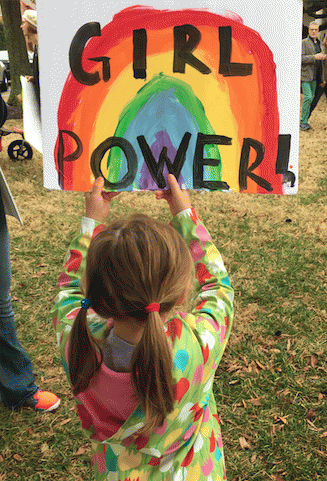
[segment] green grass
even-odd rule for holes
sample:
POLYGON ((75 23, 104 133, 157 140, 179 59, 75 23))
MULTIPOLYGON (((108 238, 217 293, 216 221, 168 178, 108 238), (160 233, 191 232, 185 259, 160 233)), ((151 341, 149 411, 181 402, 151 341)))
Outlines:
MULTIPOLYGON (((250 481, 281 480, 292 481, 327 480, 327 322, 326 291, 327 177, 325 171, 326 132, 324 103, 317 113, 317 125, 314 136, 305 132, 300 135, 300 189, 298 195, 289 197, 207 193, 191 193, 194 205, 207 226, 225 261, 235 290, 235 320, 229 344, 217 371, 214 387, 222 425, 228 481, 250 481)), ((9 218, 13 277, 12 294, 19 338, 31 356, 37 383, 44 389, 51 390, 61 397, 62 403, 56 413, 40 414, 28 409, 13 413, 0 405, 0 481, 12 480, 37 481, 44 480, 77 481, 92 480, 89 443, 81 429, 67 381, 60 362, 49 314, 57 280, 67 247, 78 226, 83 210, 83 195, 79 193, 48 192, 43 188, 41 156, 35 154, 33 160, 20 163, 9 162, 4 150, 0 155, 0 162, 24 221, 24 226, 9 218)), ((134 212, 150 212, 157 218, 169 220, 169 212, 164 202, 155 202, 152 193, 124 193, 113 202, 111 217, 124 216, 134 212)))
MULTIPOLYGON (((225 355, 217 371, 216 384, 217 403, 223 424, 223 434, 229 480, 254 480, 277 479, 296 480, 327 479, 327 374, 326 355, 327 347, 326 324, 326 250, 323 235, 308 235, 308 227, 295 208, 301 204, 309 205, 302 196, 284 200, 292 209, 292 222, 285 223, 286 214, 275 220, 273 230, 270 222, 262 225, 255 212, 242 216, 238 225, 229 226, 231 243, 241 248, 230 254, 229 268, 236 293, 236 319, 234 331, 225 355), (249 443, 245 447, 240 444, 243 437, 249 443)), ((311 213, 319 227, 321 220, 319 211, 314 215, 315 204, 311 213)), ((326 177, 318 183, 325 184, 326 177)), ((215 237, 219 236, 218 228, 215 237)))

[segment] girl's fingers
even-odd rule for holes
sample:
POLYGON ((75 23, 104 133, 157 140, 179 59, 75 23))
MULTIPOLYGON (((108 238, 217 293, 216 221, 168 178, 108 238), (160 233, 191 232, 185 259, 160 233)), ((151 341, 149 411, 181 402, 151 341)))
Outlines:
POLYGON ((116 196, 120 194, 120 192, 102 192, 102 196, 104 199, 109 201, 116 196))
POLYGON ((167 200, 171 194, 170 190, 163 191, 159 190, 155 192, 156 198, 158 200, 164 199, 167 200))
POLYGON ((175 176, 173 174, 169 174, 167 178, 168 184, 173 195, 181 191, 181 190, 175 176))
POLYGON ((104 179, 101 177, 97 177, 99 178, 95 179, 90 189, 86 194, 96 194, 101 193, 104 183, 104 179))
POLYGON ((155 191, 156 200, 157 198, 158 200, 162 198, 162 191, 156 190, 158 191, 155 191))
POLYGON ((95 192, 97 192, 102 191, 104 184, 104 178, 102 177, 98 177, 95 181, 93 185, 93 188, 95 192))

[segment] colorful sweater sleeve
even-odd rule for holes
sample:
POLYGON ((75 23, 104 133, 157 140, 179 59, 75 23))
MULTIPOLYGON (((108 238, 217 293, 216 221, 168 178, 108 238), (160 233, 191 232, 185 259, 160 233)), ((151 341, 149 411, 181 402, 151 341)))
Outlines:
POLYGON ((230 333, 233 316, 233 290, 230 284, 229 278, 220 254, 212 241, 209 233, 193 209, 187 209, 173 218, 172 225, 181 233, 189 247, 194 262, 195 274, 191 315, 187 319, 199 341, 203 351, 205 357, 210 354, 219 362, 225 348, 230 333))
MULTIPOLYGON (((58 284, 60 290, 55 299, 55 304, 51 311, 53 321, 61 354, 63 364, 67 373, 66 354, 65 349, 71 328, 78 312, 81 306, 81 301, 83 298, 80 288, 80 281, 85 268, 87 251, 90 244, 91 240, 98 232, 104 228, 104 225, 99 223, 95 220, 83 217, 81 223, 80 232, 72 241, 68 250, 62 272, 59 277, 58 284)), ((89 308, 87 318, 88 324, 93 334, 98 337, 102 337, 107 328, 107 323, 100 318, 89 308)))

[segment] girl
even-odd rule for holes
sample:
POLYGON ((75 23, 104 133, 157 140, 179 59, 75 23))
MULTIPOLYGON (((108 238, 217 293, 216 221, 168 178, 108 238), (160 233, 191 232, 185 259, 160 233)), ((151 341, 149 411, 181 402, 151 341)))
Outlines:
POLYGON ((212 388, 215 372, 223 353, 231 329, 233 292, 223 262, 208 233, 191 206, 187 192, 181 191, 174 176, 168 175, 170 191, 156 191, 156 199, 164 199, 168 202, 173 218, 170 226, 143 215, 139 215, 113 222, 106 228, 102 225, 109 213, 110 201, 115 194, 102 192, 104 179, 98 178, 90 192, 86 194, 86 217, 82 218, 81 232, 71 243, 63 272, 59 279, 60 291, 52 311, 63 363, 71 383, 82 425, 92 440, 93 462, 97 480, 141 481, 196 480, 220 481, 225 479, 221 433, 212 388), (185 299, 192 282, 194 299, 191 312, 170 315, 172 309, 185 299))

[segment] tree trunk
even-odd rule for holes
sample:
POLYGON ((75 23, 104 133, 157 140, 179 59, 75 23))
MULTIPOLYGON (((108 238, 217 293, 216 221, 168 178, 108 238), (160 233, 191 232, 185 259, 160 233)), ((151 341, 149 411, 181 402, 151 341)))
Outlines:
POLYGON ((4 27, 4 32, 7 44, 10 68, 11 82, 11 89, 9 98, 7 102, 10 105, 19 105, 19 101, 17 97, 21 92, 21 87, 20 76, 31 75, 31 67, 29 63, 24 36, 20 27, 21 23, 21 19, 20 0, 0 0, 4 27))

